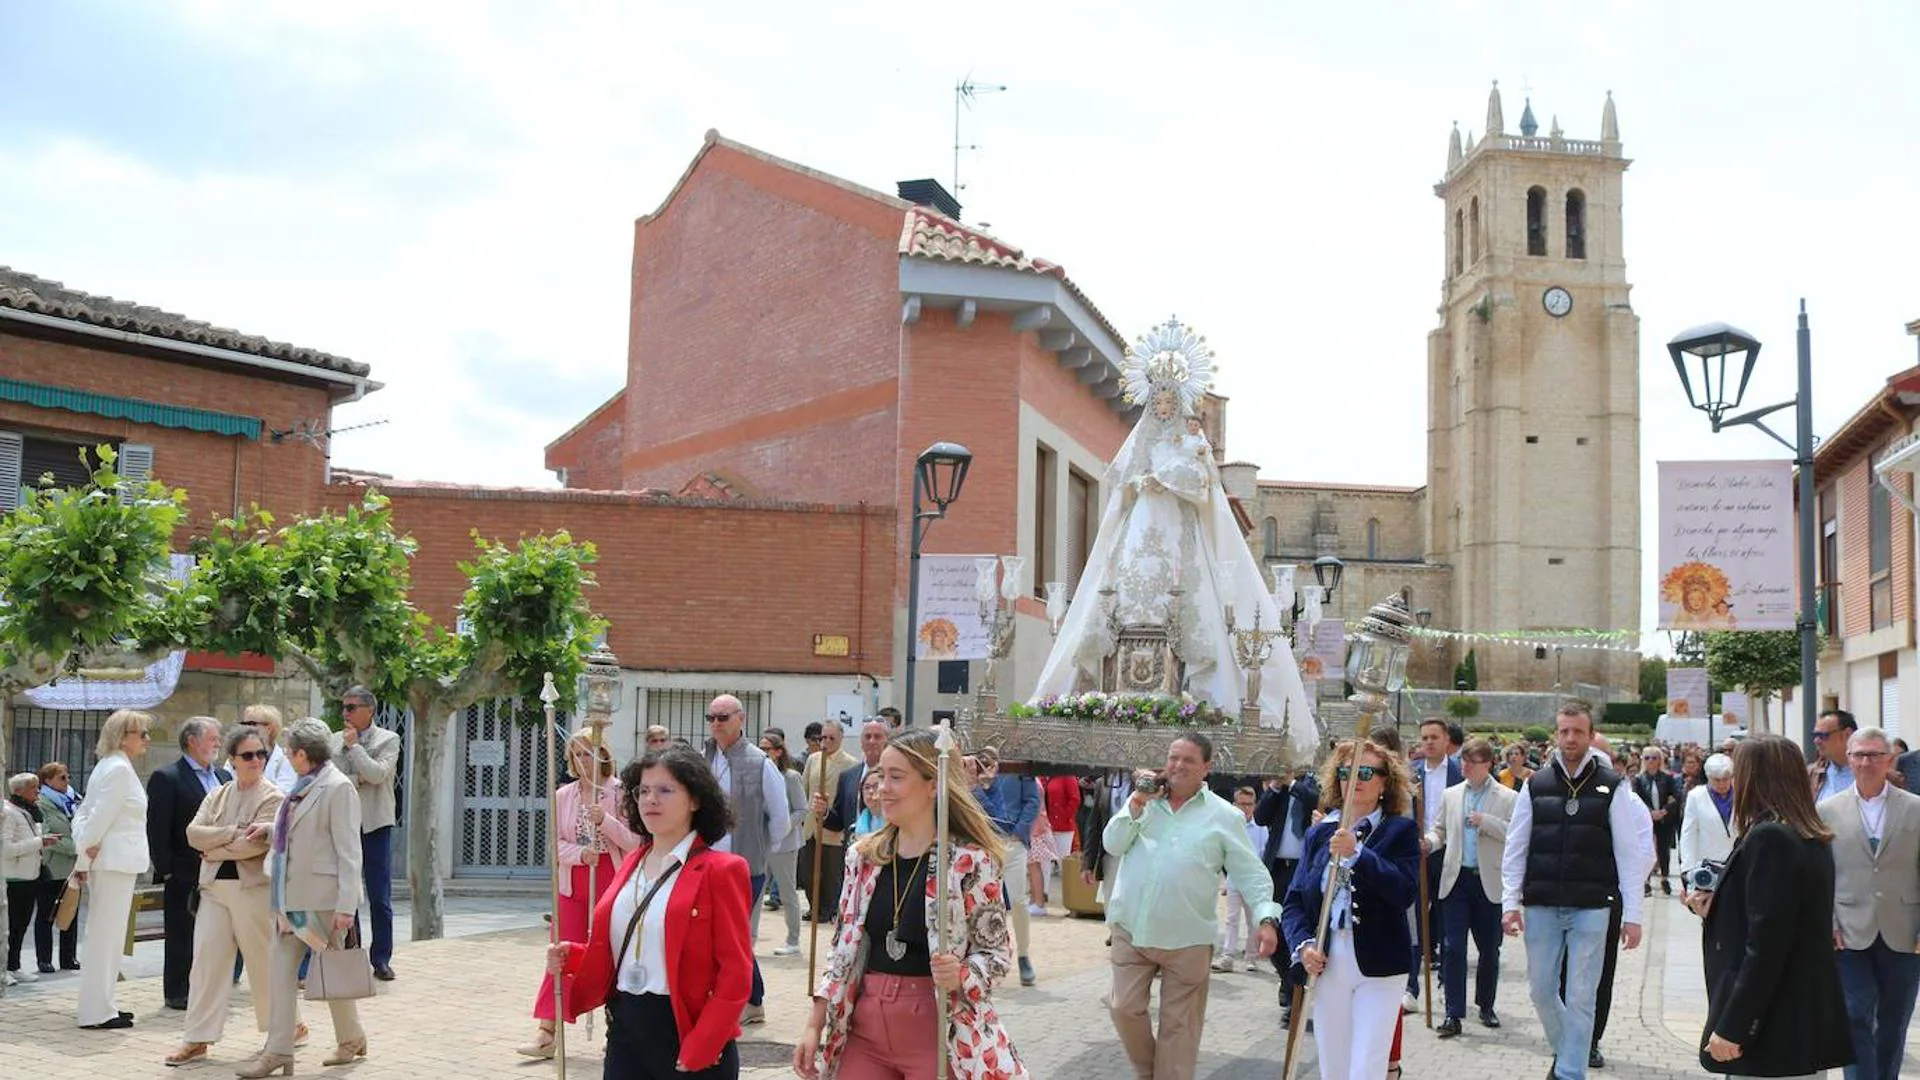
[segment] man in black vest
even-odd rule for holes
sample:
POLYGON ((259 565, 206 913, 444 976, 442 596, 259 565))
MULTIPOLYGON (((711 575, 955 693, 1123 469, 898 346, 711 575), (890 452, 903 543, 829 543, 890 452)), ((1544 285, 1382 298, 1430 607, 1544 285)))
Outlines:
POLYGON ((163 994, 166 1007, 183 1011, 187 1008, 195 919, 193 900, 199 884, 200 853, 188 844, 185 833, 205 797, 232 777, 227 770, 214 767, 221 743, 221 726, 211 717, 194 717, 184 722, 179 732, 180 760, 153 772, 148 783, 147 831, 155 883, 163 886, 164 943, 163 994))
POLYGON ((1567 699, 1556 714, 1556 754, 1529 781, 1515 808, 1502 861, 1504 928, 1508 935, 1525 934, 1531 998, 1556 1058, 1548 1076, 1562 1080, 1586 1080, 1612 898, 1618 895, 1623 905, 1621 944, 1631 950, 1640 942, 1642 894, 1638 888, 1652 865, 1652 823, 1646 808, 1601 752, 1594 750, 1591 706, 1577 699, 1567 699), (1562 1004, 1558 985, 1564 963, 1568 995, 1562 1004))

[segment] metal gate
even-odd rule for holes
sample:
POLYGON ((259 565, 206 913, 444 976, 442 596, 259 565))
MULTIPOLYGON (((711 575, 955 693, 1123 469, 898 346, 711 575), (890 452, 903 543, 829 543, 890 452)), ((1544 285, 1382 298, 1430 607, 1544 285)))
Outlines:
POLYGON ((641 687, 636 692, 645 696, 644 720, 635 746, 644 747, 644 731, 647 726, 665 726, 673 737, 685 739, 698 750, 708 737, 706 711, 713 699, 723 694, 732 694, 740 701, 745 712, 745 729, 743 737, 757 740, 765 723, 770 694, 766 692, 750 692, 716 689, 686 689, 641 687))
POLYGON ((48 762, 59 761, 67 765, 71 783, 82 791, 97 759, 94 752, 100 733, 112 710, 54 710, 16 704, 11 709, 13 732, 6 765, 13 772, 35 771, 48 762))
MULTIPOLYGON (((457 776, 461 798, 461 835, 453 870, 459 876, 536 877, 547 875, 549 792, 547 784, 548 742, 540 724, 515 721, 512 698, 471 705, 459 715, 454 753, 458 754, 457 776)), ((556 716, 562 732, 568 729, 566 716, 556 716)))

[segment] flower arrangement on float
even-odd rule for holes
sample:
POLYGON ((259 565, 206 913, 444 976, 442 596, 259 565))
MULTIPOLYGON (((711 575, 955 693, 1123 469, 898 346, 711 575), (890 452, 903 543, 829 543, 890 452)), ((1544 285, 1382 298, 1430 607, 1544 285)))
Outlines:
POLYGON ((1010 704, 1005 715, 1014 720, 1040 718, 1141 726, 1190 727, 1230 726, 1238 723, 1237 716, 1186 695, 1117 694, 1098 691, 1044 697, 1032 704, 1010 704))

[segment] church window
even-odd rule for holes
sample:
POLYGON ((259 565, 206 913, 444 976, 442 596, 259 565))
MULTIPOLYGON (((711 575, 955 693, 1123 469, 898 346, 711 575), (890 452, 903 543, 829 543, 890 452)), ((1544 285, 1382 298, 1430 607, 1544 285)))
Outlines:
POLYGON ((1378 519, 1369 519, 1366 528, 1366 557, 1370 560, 1379 559, 1379 542, 1380 524, 1378 519))
POLYGON ((1528 190, 1526 203, 1527 225, 1527 254, 1531 256, 1545 256, 1547 252, 1546 231, 1546 190, 1537 186, 1528 190))
POLYGON ((1277 520, 1271 516, 1264 520, 1262 527, 1263 550, 1266 558, 1277 558, 1280 552, 1277 520))
POLYGON ((1583 192, 1578 189, 1568 191, 1566 199, 1565 217, 1566 239, 1566 254, 1568 258, 1581 259, 1586 258, 1585 245, 1585 197, 1583 192))
POLYGON ((1479 199, 1476 195, 1471 201, 1470 226, 1470 264, 1477 264, 1481 256, 1481 241, 1480 230, 1481 220, 1479 199))
POLYGON ((1463 248, 1464 212, 1456 209, 1453 232, 1452 257, 1452 273, 1456 276, 1462 272, 1463 266, 1463 248))

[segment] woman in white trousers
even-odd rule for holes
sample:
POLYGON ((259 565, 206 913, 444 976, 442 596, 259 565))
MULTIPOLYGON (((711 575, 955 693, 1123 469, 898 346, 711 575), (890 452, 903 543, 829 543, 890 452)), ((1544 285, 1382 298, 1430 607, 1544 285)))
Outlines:
POLYGON ((132 1028, 134 1016, 117 1008, 115 993, 136 878, 148 869, 150 860, 146 829, 147 796, 134 764, 149 748, 154 717, 136 710, 117 710, 105 722, 95 751, 99 760, 90 775, 85 798, 73 822, 76 850, 75 878, 86 885, 89 895, 80 953, 82 962, 77 1014, 79 1027, 95 1030, 132 1028))

